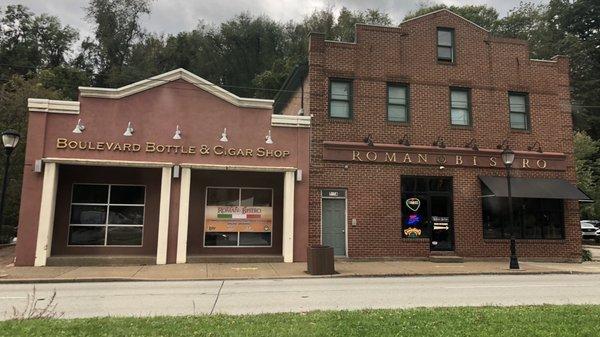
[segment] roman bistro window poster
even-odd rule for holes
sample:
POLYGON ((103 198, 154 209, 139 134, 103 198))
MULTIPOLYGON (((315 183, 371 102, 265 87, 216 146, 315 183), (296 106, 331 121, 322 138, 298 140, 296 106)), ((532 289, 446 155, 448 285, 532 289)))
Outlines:
POLYGON ((206 200, 204 230, 204 247, 268 247, 272 246, 273 208, 273 190, 268 188, 208 187, 206 191, 206 200))

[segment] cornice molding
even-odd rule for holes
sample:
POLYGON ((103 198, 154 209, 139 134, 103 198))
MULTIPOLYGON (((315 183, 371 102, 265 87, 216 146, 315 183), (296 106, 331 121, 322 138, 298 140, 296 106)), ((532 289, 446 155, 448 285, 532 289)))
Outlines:
POLYGON ((251 108, 272 109, 274 101, 265 99, 245 98, 240 97, 182 68, 180 68, 118 88, 79 87, 80 97, 88 97, 112 99, 118 99, 122 98, 181 79, 211 94, 239 107, 251 108))
POLYGON ((35 112, 60 113, 65 114, 79 114, 80 110, 80 102, 76 101, 51 100, 47 99, 33 98, 28 98, 28 110, 35 112))

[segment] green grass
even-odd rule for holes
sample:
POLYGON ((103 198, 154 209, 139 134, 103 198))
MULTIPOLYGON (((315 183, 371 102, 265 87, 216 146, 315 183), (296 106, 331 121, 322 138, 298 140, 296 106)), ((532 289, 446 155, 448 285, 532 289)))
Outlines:
POLYGON ((397 310, 333 311, 320 311, 297 314, 292 313, 243 316, 230 316, 226 315, 140 318, 94 318, 90 319, 9 321, 0 322, 0 336, 42 336, 47 337, 70 336, 256 336, 339 336, 347 337, 356 336, 441 336, 445 337, 464 336, 505 336, 509 337, 526 336, 600 336, 600 306, 552 306, 488 307, 478 308, 474 307, 397 310))

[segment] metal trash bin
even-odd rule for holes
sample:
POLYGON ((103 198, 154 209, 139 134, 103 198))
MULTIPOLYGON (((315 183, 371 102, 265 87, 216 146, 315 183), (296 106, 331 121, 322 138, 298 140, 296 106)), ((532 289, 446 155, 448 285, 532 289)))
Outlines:
POLYGON ((334 262, 334 251, 333 247, 320 245, 309 245, 307 249, 307 265, 308 273, 312 275, 330 275, 335 273, 334 262))

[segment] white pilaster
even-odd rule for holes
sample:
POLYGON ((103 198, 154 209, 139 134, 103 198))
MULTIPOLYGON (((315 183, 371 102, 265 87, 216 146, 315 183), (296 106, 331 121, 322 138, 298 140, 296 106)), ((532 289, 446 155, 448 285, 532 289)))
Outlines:
POLYGON ((45 266, 47 258, 50 256, 52 240, 57 187, 58 177, 58 164, 54 163, 45 163, 40 210, 39 217, 36 247, 34 266, 45 266))
POLYGON ((289 171, 284 173, 283 202, 283 231, 282 254, 285 262, 293 262, 293 252, 294 218, 294 198, 295 176, 294 171, 289 171))
POLYGON ((180 186, 179 214, 177 246, 177 252, 176 263, 186 263, 187 253, 188 225, 189 217, 189 203, 191 180, 191 168, 182 168, 180 186))
POLYGON ((171 193, 171 175, 172 167, 163 167, 162 172, 160 198, 159 220, 158 229, 157 252, 156 264, 166 264, 167 258, 168 232, 169 222, 170 195, 171 193))

